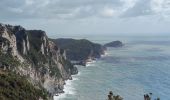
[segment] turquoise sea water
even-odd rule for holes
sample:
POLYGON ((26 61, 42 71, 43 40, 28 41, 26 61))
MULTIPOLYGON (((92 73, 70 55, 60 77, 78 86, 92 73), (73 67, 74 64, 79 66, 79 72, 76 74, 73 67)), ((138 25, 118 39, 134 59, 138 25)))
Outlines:
POLYGON ((154 97, 159 97, 163 100, 170 100, 170 37, 165 37, 167 36, 161 37, 102 37, 86 37, 94 42, 101 43, 105 43, 114 40, 122 40, 126 45, 122 48, 110 48, 106 51, 106 55, 96 61, 91 63, 86 67, 78 66, 79 74, 74 76, 72 81, 67 81, 65 88, 65 94, 60 95, 59 97, 55 97, 55 100, 106 100, 108 92, 111 90, 114 94, 118 94, 122 96, 126 100, 143 100, 143 94, 152 92, 154 97))

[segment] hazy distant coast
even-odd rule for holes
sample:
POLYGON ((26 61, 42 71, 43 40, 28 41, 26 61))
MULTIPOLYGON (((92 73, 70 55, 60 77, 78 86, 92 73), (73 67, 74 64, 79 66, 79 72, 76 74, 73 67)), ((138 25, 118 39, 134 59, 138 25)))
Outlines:
POLYGON ((103 55, 104 55, 106 50, 107 50, 107 47, 119 47, 123 46, 123 43, 120 41, 114 41, 107 43, 103 45, 96 43, 90 41, 86 39, 80 39, 64 38, 61 38, 57 39, 51 39, 51 40, 62 48, 62 49, 66 50, 66 55, 69 60, 74 64, 77 65, 81 65, 86 66, 86 63, 90 62, 99 58, 103 55))

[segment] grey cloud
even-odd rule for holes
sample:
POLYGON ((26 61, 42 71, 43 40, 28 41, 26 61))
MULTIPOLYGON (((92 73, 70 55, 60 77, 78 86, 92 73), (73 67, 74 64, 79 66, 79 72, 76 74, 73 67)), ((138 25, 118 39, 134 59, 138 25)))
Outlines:
POLYGON ((134 17, 141 16, 150 15, 154 14, 151 7, 151 0, 141 0, 137 1, 137 2, 133 7, 129 9, 124 13, 120 16, 122 17, 134 17))
POLYGON ((121 5, 121 2, 118 0, 74 0, 70 1, 66 0, 36 0, 32 1, 32 3, 28 5, 26 1, 27 0, 12 0, 14 1, 8 0, 3 0, 0 5, 1 10, 0 8, 1 15, 0 18, 6 18, 10 19, 17 18, 15 19, 26 18, 61 18, 61 16, 74 15, 71 17, 84 18, 82 17, 87 17, 95 15, 97 15, 98 11, 105 7, 106 6, 111 6, 116 7, 121 5), (9 17, 12 16, 14 17, 9 17))
MULTIPOLYGON (((133 17, 149 15, 156 14, 156 12, 152 10, 151 2, 154 0, 137 0, 138 2, 135 3, 133 7, 128 8, 125 10, 121 10, 126 6, 126 7, 133 1, 135 2, 136 0, 1 0, 0 7, 0 18, 2 19, 11 20, 16 19, 14 20, 21 19, 33 19, 40 18, 44 19, 48 18, 53 19, 59 18, 60 19, 76 19, 90 17, 94 16, 102 18, 101 11, 104 11, 105 8, 110 8, 118 14, 114 14, 122 17, 133 17), (130 2, 128 3, 126 4, 126 2, 130 2)), ((170 13, 170 10, 169 12, 166 12, 163 14, 170 13)))
POLYGON ((6 7, 15 7, 15 8, 23 6, 25 4, 25 0, 19 0, 21 1, 17 0, 1 0, 0 2, 0 6, 1 8, 6 7))

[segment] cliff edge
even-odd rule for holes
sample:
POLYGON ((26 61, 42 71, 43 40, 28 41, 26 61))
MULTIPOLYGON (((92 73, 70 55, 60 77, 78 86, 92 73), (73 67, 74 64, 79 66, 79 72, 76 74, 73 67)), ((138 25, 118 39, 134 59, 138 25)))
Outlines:
POLYGON ((60 47, 53 42, 49 40, 45 32, 41 30, 27 30, 24 28, 20 26, 14 26, 10 25, 0 24, 0 72, 5 72, 5 71, 14 73, 18 75, 26 77, 25 79, 29 82, 36 88, 40 89, 44 89, 47 91, 49 98, 53 99, 52 98, 52 96, 56 93, 63 92, 63 85, 65 84, 65 80, 71 79, 71 75, 76 74, 78 73, 77 68, 73 66, 67 58, 65 53, 66 53, 64 49, 60 49, 60 47))

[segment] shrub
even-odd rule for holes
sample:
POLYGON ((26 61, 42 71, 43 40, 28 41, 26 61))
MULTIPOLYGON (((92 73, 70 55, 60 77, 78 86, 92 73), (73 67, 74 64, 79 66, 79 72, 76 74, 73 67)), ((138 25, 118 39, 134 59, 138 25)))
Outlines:
POLYGON ((41 98, 45 100, 47 100, 47 95, 48 95, 47 91, 44 90, 46 89, 39 89, 34 87, 26 78, 15 74, 11 72, 5 72, 3 73, 4 74, 0 73, 0 100, 39 100, 37 99, 41 98))

